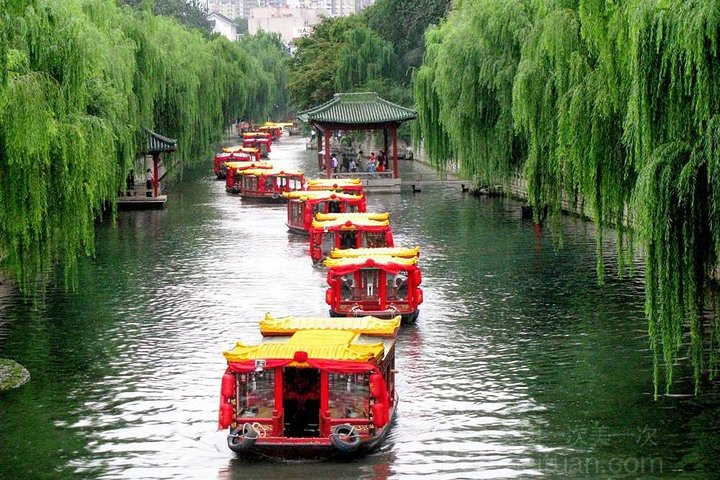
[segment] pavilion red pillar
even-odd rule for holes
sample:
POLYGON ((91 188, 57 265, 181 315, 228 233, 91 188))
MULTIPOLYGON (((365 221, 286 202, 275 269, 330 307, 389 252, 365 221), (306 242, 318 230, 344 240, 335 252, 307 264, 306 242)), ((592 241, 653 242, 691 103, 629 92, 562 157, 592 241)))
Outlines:
POLYGON ((392 128, 392 145, 393 167, 393 178, 399 178, 398 166, 397 147, 397 128, 392 128))
POLYGON ((329 128, 324 132, 325 142, 325 154, 326 176, 327 178, 331 178, 331 173, 332 171, 330 159, 330 132, 329 128))
POLYGON ((389 167, 388 157, 389 153, 388 144, 388 132, 387 128, 383 128, 383 152, 385 159, 386 167, 389 167))
POLYGON ((158 197, 158 191, 159 183, 158 179, 159 153, 154 153, 153 156, 153 197, 158 197))

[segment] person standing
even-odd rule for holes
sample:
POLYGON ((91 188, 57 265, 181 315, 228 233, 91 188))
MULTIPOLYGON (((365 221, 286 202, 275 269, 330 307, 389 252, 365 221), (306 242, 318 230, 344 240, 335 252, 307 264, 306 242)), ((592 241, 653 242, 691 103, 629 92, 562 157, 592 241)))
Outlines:
POLYGON ((330 166, 333 172, 337 173, 338 161, 335 153, 334 152, 331 156, 330 162, 330 166))
POLYGON ((149 190, 153 188, 153 182, 154 178, 152 172, 150 168, 149 167, 146 171, 146 189, 148 189, 149 190))

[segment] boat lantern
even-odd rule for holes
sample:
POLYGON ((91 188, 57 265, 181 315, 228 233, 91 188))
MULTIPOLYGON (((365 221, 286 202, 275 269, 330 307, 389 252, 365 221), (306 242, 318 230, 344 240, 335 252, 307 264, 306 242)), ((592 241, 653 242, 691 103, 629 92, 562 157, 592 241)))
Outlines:
POLYGON ((235 397, 235 375, 230 373, 225 373, 222 378, 221 385, 221 394, 223 398, 228 399, 235 397))
POLYGON ((372 405, 373 424, 377 428, 382 428, 387 424, 389 413, 388 405, 383 402, 377 402, 372 405))
POLYGON ((387 394, 386 386, 382 375, 376 373, 370 374, 370 392, 373 398, 374 398, 378 401, 383 401, 387 394))
POLYGON ((225 403, 221 403, 220 408, 219 420, 218 422, 221 429, 228 428, 232 422, 233 411, 232 404, 227 402, 223 402, 225 403))
POLYGON ((327 304, 332 305, 333 303, 333 290, 332 288, 328 288, 327 290, 326 288, 325 299, 327 304))
POLYGON ((293 356, 293 360, 298 363, 306 363, 308 359, 308 353, 304 351, 296 351, 293 356))

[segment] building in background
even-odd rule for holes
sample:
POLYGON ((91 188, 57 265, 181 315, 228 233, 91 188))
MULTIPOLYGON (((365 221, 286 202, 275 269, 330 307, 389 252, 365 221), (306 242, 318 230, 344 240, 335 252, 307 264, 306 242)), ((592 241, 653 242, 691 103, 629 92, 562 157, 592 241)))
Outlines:
POLYGON ((236 41, 238 36, 237 31, 237 26, 233 20, 222 14, 217 12, 210 12, 207 17, 207 19, 212 27, 214 33, 218 33, 232 41, 236 41))

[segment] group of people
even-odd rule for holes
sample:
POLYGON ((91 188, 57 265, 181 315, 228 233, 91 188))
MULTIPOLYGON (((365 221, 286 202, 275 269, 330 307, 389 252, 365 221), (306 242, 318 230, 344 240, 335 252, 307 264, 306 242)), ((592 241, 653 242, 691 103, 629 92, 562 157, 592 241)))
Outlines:
POLYGON ((355 156, 343 155, 342 162, 338 162, 337 155, 333 153, 330 159, 330 167, 333 172, 356 172, 360 171, 375 172, 385 172, 388 168, 388 158, 382 150, 377 153, 372 152, 367 160, 365 168, 363 167, 364 153, 361 149, 358 153, 356 162, 355 156))

